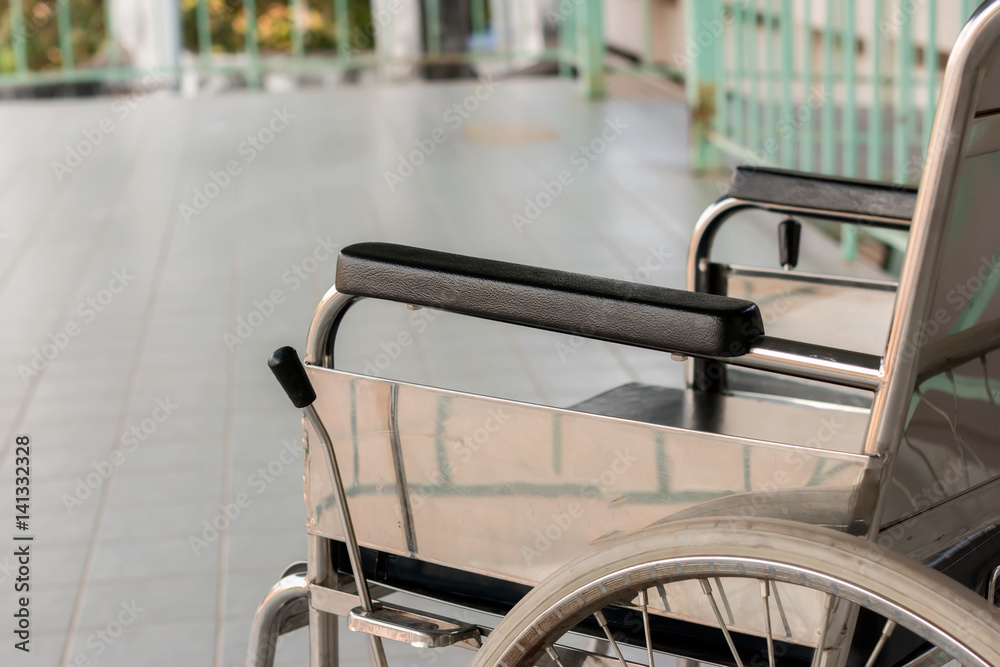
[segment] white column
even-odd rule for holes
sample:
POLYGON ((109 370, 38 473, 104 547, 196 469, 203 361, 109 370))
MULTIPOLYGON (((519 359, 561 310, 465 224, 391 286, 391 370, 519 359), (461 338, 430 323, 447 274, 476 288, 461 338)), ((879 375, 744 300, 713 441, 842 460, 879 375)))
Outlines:
MULTIPOLYGON (((398 61, 407 61, 418 58, 422 54, 421 12, 419 3, 411 0, 372 0, 372 21, 377 55, 382 59, 390 59, 398 61)), ((409 65, 393 65, 381 68, 383 75, 390 80, 408 79, 413 77, 415 69, 409 65)))
POLYGON ((180 28, 179 3, 175 0, 111 0, 111 19, 113 32, 120 49, 120 60, 122 64, 141 71, 148 70, 153 72, 170 73, 176 72, 179 66, 180 42, 180 28))

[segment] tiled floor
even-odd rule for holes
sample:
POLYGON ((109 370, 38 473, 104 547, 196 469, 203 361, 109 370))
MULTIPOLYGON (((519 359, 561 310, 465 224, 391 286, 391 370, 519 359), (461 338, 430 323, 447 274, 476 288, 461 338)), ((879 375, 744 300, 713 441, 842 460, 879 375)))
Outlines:
MULTIPOLYGON (((0 665, 177 665, 215 667, 241 665, 255 604, 286 564, 305 557, 300 466, 293 462, 259 493, 251 475, 280 457, 289 441, 298 461, 299 419, 264 366, 270 351, 283 344, 302 345, 314 306, 333 281, 335 261, 326 249, 362 240, 392 241, 615 277, 632 276, 652 258, 649 283, 682 286, 687 239, 699 212, 720 193, 718 179, 694 179, 686 170, 686 112, 680 101, 615 99, 589 104, 565 81, 499 81, 458 128, 449 109, 477 92, 474 84, 347 89, 274 95, 244 93, 187 100, 160 93, 125 108, 109 99, 6 103, 0 109, 0 435, 0 499, 12 498, 14 436, 32 436, 33 632, 31 655, 16 653, 5 628, 0 665), (254 502, 218 536, 210 526, 230 500, 247 489, 254 502), (435 150, 401 182, 386 183, 404 155, 432 144, 435 150), (619 133, 604 153, 580 161, 579 147, 600 135, 609 122, 619 133), (516 228, 511 215, 525 214, 526 198, 548 203, 531 224, 516 228), (574 179, 550 204, 540 193, 565 169, 574 179), (251 149, 250 134, 271 142, 251 149), (232 161, 241 173, 221 176, 232 161), (57 160, 72 168, 57 175, 57 160)), ((625 380, 678 384, 682 368, 664 356, 590 341, 567 357, 555 335, 448 317, 416 324, 409 310, 366 302, 350 314, 337 348, 339 365, 360 371, 404 330, 416 340, 381 372, 399 378, 565 406, 625 380)), ((751 221, 738 235, 721 239, 722 251, 774 261, 773 226, 751 221)), ((278 651, 282 665, 306 663, 305 634, 298 631, 278 651)), ((836 263, 830 243, 810 233, 805 265, 836 263)), ((0 555, 1 615, 10 620, 12 558, 0 555)), ((345 635, 350 664, 364 663, 365 645, 345 635)))

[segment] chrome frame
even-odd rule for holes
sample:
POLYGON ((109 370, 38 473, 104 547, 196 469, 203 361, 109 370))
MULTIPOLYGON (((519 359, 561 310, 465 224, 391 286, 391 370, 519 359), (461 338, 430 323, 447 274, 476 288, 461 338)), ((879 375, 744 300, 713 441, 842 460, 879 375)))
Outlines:
POLYGON ((894 318, 890 329, 884 364, 882 386, 876 393, 871 415, 871 424, 863 451, 886 461, 886 470, 881 480, 869 536, 874 538, 881 523, 885 488, 891 481, 895 451, 901 440, 912 389, 918 370, 915 359, 903 353, 907 342, 915 338, 932 305, 932 294, 939 272, 943 236, 947 229, 947 220, 956 199, 959 165, 965 151, 985 68, 1000 43, 1000 1, 982 5, 963 29, 950 56, 946 75, 943 81, 910 233, 910 249, 906 254, 901 275, 894 318), (928 266, 934 267, 930 272, 923 269, 928 266))
MULTIPOLYGON (((728 364, 838 384, 878 392, 885 380, 882 357, 813 345, 808 343, 771 338, 764 336, 742 357, 710 360, 692 359, 688 366, 688 385, 695 386, 696 378, 707 374, 711 363, 728 364)), ((794 215, 903 231, 911 228, 910 220, 838 212, 829 210, 777 205, 764 202, 724 197, 708 207, 696 223, 688 253, 686 288, 690 291, 711 292, 710 278, 711 248, 721 227, 738 213, 750 210, 761 210, 781 215, 794 215)), ((801 273, 805 280, 834 285, 867 285, 874 289, 888 289, 892 284, 882 281, 861 281, 801 273)), ((742 270, 760 275, 796 277, 800 274, 782 271, 742 270)), ((722 369, 717 374, 722 377, 722 369)))
MULTIPOLYGON (((863 453, 873 459, 854 501, 853 517, 872 541, 879 535, 886 486, 890 481, 912 387, 918 371, 915 360, 903 354, 905 342, 914 336, 928 312, 939 265, 945 223, 955 199, 958 167, 965 149, 984 66, 1000 42, 1000 0, 980 9, 964 28, 953 51, 942 89, 913 221, 774 204, 726 197, 709 206, 697 222, 688 254, 687 289, 709 292, 710 249, 720 226, 738 212, 753 209, 784 215, 797 215, 898 230, 909 230, 910 240, 898 286, 896 305, 884 356, 863 354, 764 336, 745 355, 736 358, 691 360, 691 378, 699 365, 717 363, 757 369, 873 391, 874 397, 863 453), (923 271, 925 266, 937 267, 936 271, 923 271)), ((336 462, 327 437, 324 448, 338 487, 342 521, 348 529, 349 553, 359 584, 352 590, 332 571, 328 538, 310 534, 307 571, 289 573, 267 594, 254 620, 251 654, 247 664, 270 667, 277 636, 303 623, 303 600, 308 601, 308 623, 310 627, 310 664, 314 667, 337 665, 337 615, 344 615, 349 601, 360 598, 362 611, 371 612, 372 602, 359 565, 359 555, 336 462)), ((336 334, 348 309, 360 299, 331 288, 321 301, 311 323, 306 346, 306 364, 333 369, 336 334)), ((315 433, 324 434, 323 426, 312 410, 305 413, 315 433)), ((379 639, 372 635, 375 664, 385 665, 379 639)), ((890 286, 872 283, 878 289, 890 286)))

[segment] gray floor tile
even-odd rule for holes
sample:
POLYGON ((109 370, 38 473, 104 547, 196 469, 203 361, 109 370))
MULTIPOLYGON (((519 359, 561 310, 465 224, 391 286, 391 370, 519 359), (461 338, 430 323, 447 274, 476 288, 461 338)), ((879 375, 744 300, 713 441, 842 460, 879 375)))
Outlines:
MULTIPOLYGON (((3 105, 4 128, 18 128, 0 157, 0 198, 7 237, 0 246, 0 312, 17 326, 0 327, 0 420, 6 430, 31 433, 39 445, 33 467, 39 618, 37 653, 21 664, 56 665, 68 635, 71 660, 81 653, 96 665, 242 665, 249 620, 266 589, 289 562, 305 557, 301 480, 300 419, 263 364, 279 345, 303 347, 313 309, 335 277, 332 256, 301 280, 289 272, 315 251, 318 237, 339 246, 362 240, 390 241, 618 278, 634 277, 654 248, 676 260, 649 275, 650 284, 683 287, 687 239, 702 208, 718 197, 718 178, 695 179, 687 171, 687 108, 676 100, 584 102, 569 82, 512 80, 483 109, 476 123, 510 123, 512 118, 552 126, 560 138, 549 143, 489 146, 469 142, 459 133, 393 193, 383 178, 405 149, 441 122, 441 110, 468 95, 469 83, 307 91, 280 97, 243 93, 187 100, 168 94, 151 97, 63 184, 51 178, 51 158, 110 109, 107 98, 3 105), (300 117, 189 225, 176 212, 279 103, 293 105, 300 117), (518 233, 510 219, 552 174, 565 167, 573 148, 596 134, 608 115, 627 117, 631 129, 534 223, 518 233), (230 499, 247 492, 253 503, 197 556, 190 544, 220 512, 226 482, 230 499), (125 598, 146 599, 147 610, 108 647, 91 637, 125 598), (23 383, 17 370, 69 322, 81 330, 35 378, 23 383), (107 285, 111 272, 124 266, 136 277, 102 312, 86 317, 78 305, 107 285), (63 494, 73 494, 117 447, 127 453, 111 480, 96 483, 80 506, 68 513, 63 494), (151 418, 157 400, 169 397, 180 406, 132 450, 121 438, 151 418), (296 454, 263 490, 252 476, 281 456, 286 441, 296 454), (216 628, 219 582, 225 585, 224 625, 216 628), (72 610, 81 589, 80 616, 70 628, 72 610), (262 306, 277 291, 283 303, 262 306)), ((560 359, 557 336, 448 315, 422 321, 428 313, 368 301, 344 321, 337 348, 337 366, 362 372, 403 332, 414 341, 383 370, 386 377, 509 398, 566 405, 629 380, 680 385, 682 367, 659 355, 590 342, 566 359, 560 359)), ((718 257, 774 263, 774 221, 752 218, 719 236, 718 257)), ((806 270, 844 270, 830 241, 807 228, 801 265, 806 270)), ((278 665, 305 665, 305 633, 299 631, 279 650, 278 665)), ((368 664, 365 639, 343 629, 344 665, 368 664)), ((427 658, 391 645, 399 664, 424 664, 427 658)), ((10 456, 0 462, 0 495, 8 497, 10 456)), ((467 653, 434 664, 468 663, 467 653)), ((846 271, 875 275, 859 263, 846 271)))

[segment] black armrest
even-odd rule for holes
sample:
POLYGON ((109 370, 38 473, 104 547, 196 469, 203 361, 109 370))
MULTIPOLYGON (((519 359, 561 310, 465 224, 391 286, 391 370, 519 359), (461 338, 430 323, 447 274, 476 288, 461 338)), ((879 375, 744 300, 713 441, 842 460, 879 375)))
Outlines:
POLYGON ((815 174, 756 167, 738 167, 733 175, 728 192, 730 197, 782 206, 810 208, 854 215, 883 217, 904 220, 912 220, 916 202, 917 188, 895 184, 831 177, 815 174))
POLYGON ((730 357, 745 355, 752 343, 764 333, 759 308, 752 302, 722 296, 684 291, 384 243, 361 243, 344 248, 339 255, 336 278, 337 291, 347 294, 435 308, 500 321, 608 341, 697 356, 730 357))

